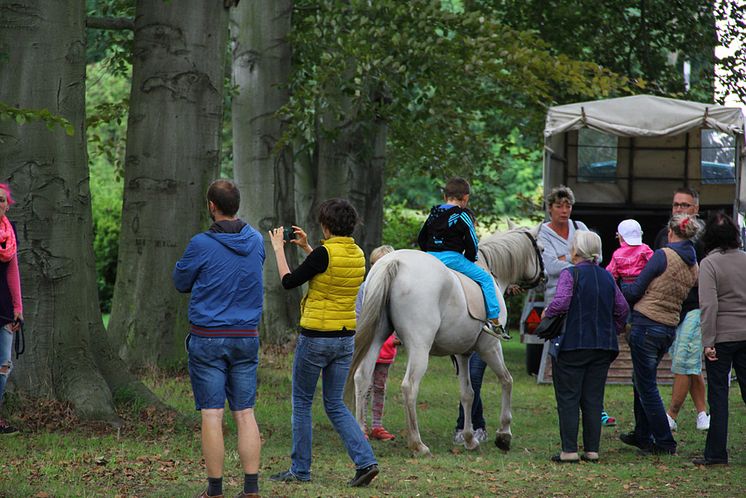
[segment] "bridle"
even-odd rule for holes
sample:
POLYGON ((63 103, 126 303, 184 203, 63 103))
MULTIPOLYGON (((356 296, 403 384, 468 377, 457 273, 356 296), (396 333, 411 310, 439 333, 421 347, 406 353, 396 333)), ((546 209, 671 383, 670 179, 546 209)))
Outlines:
POLYGON ((534 278, 529 281, 524 281, 516 283, 521 289, 526 290, 532 289, 545 282, 546 281, 545 268, 541 252, 538 246, 537 239, 528 231, 521 232, 528 237, 532 245, 536 258, 536 266, 537 272, 534 278))

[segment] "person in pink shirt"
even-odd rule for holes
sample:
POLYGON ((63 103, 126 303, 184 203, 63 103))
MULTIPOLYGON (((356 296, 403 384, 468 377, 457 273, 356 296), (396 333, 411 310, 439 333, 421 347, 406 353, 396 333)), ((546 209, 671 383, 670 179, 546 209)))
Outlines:
MULTIPOLYGON (((397 354, 397 346, 401 343, 393 332, 382 345, 373 373, 373 382, 366 398, 366 402, 371 402, 372 422, 372 428, 368 434, 370 438, 384 441, 396 439, 394 435, 387 431, 382 424, 382 419, 385 401, 386 386, 389 369, 397 354)), ((382 257, 394 251, 393 247, 389 245, 384 245, 374 249, 371 253, 370 258, 371 266, 382 257)), ((359 289, 356 301, 356 314, 359 320, 365 292, 365 280, 359 289)))
POLYGON ((626 219, 619 223, 617 232, 617 236, 619 240, 620 247, 614 251, 609 264, 606 269, 619 284, 621 288, 634 282, 653 254, 653 250, 646 244, 642 243, 642 230, 640 225, 635 219, 626 219))
MULTIPOLYGON (((23 311, 18 263, 16 231, 15 224, 11 223, 5 214, 14 202, 8 185, 0 183, 0 407, 4 395, 6 384, 13 367, 12 358, 12 350, 14 335, 20 328, 23 322, 23 311)), ((3 419, 0 419, 0 435, 10 435, 15 434, 19 431, 3 419)))

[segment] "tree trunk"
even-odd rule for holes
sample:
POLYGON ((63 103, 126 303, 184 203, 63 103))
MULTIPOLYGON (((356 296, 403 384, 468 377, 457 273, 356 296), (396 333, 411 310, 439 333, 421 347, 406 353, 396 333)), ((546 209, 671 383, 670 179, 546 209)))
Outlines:
MULTIPOLYGON (((287 88, 291 67, 291 50, 286 38, 290 30, 293 2, 289 0, 242 1, 233 13, 231 23, 231 36, 233 51, 233 79, 239 93, 233 97, 232 111, 234 166, 234 176, 242 195, 240 217, 263 232, 267 258, 264 269, 265 302, 260 331, 263 339, 275 343, 282 343, 295 327, 299 318, 299 292, 284 290, 279 281, 272 248, 266 233, 270 228, 283 225, 299 224, 295 216, 293 161, 290 146, 276 150, 276 146, 284 131, 284 125, 275 113, 289 100, 287 88)), ((294 267, 297 261, 298 248, 290 245, 287 254, 290 265, 294 267)))
POLYGON ((318 153, 311 156, 310 161, 299 165, 301 175, 308 177, 313 175, 314 181, 305 181, 306 185, 314 184, 312 209, 304 210, 310 233, 316 240, 322 236, 315 219, 318 205, 328 198, 337 197, 347 198, 355 207, 361 219, 361 224, 355 229, 354 236, 357 244, 361 246, 367 255, 381 243, 382 233, 385 153, 387 134, 387 125, 381 120, 374 120, 370 122, 361 122, 348 108, 343 106, 346 122, 338 122, 327 114, 319 126, 316 136, 318 153))
POLYGON ((34 395, 70 401, 81 416, 118 422, 112 396, 138 395, 149 403, 157 401, 150 391, 131 377, 108 345, 99 309, 92 238, 92 220, 85 141, 85 3, 81 0, 62 2, 46 0, 23 3, 0 1, 0 13, 4 22, 0 34, 0 45, 8 58, 0 72, 0 100, 21 108, 46 109, 69 120, 74 128, 74 135, 69 136, 60 128, 49 129, 39 121, 22 125, 6 121, 0 122, 0 180, 9 182, 17 202, 8 214, 17 223, 27 345, 25 354, 18 360, 11 380, 19 389, 34 395))
POLYGON ((109 333, 122 358, 135 367, 151 364, 168 367, 185 361, 183 341, 188 330, 187 298, 174 290, 170 276, 173 267, 191 237, 207 226, 206 188, 219 172, 220 133, 223 102, 224 57, 227 38, 228 11, 219 3, 200 0, 183 0, 171 2, 138 0, 136 7, 133 71, 124 177, 124 192, 118 266, 109 333))

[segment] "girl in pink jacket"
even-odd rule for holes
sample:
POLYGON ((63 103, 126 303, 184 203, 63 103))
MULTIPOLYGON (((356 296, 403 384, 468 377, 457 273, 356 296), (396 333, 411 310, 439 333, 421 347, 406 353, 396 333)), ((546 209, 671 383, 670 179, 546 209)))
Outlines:
POLYGON ((620 287, 633 283, 653 254, 652 249, 646 244, 642 243, 642 230, 640 225, 635 219, 625 219, 618 225, 617 236, 619 240, 620 246, 613 254, 610 262, 606 269, 614 278, 616 282, 621 282, 620 287))
MULTIPOLYGON (((397 354, 397 346, 401 343, 393 332, 382 345, 373 373, 373 381, 365 401, 371 402, 372 422, 372 428, 368 434, 370 438, 384 441, 395 439, 394 435, 388 432, 382 425, 382 418, 384 409, 386 386, 389 368, 397 354)), ((385 255, 394 251, 393 247, 389 245, 384 245, 374 249, 370 255, 371 266, 379 259, 385 255)), ((362 307, 365 291, 365 282, 363 282, 358 293, 356 303, 356 314, 359 318, 362 307)))

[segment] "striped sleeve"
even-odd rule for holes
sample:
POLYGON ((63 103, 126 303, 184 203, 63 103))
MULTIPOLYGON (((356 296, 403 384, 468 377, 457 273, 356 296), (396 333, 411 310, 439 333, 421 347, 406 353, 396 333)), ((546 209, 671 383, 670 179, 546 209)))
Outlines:
POLYGON ((470 261, 475 262, 477 259, 478 241, 473 222, 469 214, 465 212, 461 212, 460 219, 466 226, 468 231, 464 241, 465 243, 465 249, 464 256, 470 261))

